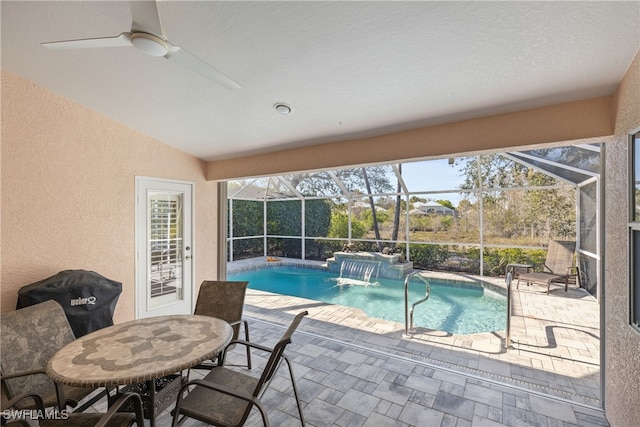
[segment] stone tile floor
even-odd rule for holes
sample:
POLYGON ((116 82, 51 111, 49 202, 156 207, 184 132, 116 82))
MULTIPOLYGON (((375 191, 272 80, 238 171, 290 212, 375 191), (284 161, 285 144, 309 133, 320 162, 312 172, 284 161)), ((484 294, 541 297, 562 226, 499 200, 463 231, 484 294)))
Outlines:
MULTIPOLYGON (((419 328, 412 339, 403 339, 404 324, 371 318, 359 310, 248 289, 244 313, 250 324, 251 340, 269 345, 276 342, 294 315, 303 309, 309 311, 293 338, 287 352, 293 363, 307 425, 311 427, 336 426, 564 426, 607 426, 608 422, 600 406, 599 325, 599 304, 582 289, 571 288, 566 294, 561 287, 553 287, 549 296, 541 286, 523 286, 513 291, 512 350, 504 350, 505 331, 463 336, 419 328)), ((272 426, 300 426, 288 371, 282 368, 263 397, 272 426)), ((171 424, 170 414, 164 412, 158 419, 158 426, 165 427, 171 424)), ((257 412, 249 418, 247 426, 261 425, 257 412)), ((203 424, 189 419, 184 426, 198 426, 203 424)), ((264 363, 265 357, 257 354, 254 361, 264 363)), ((504 280, 496 280, 495 285, 504 286, 504 280)), ((231 357, 242 357, 235 349, 231 357)), ((201 374, 192 370, 192 377, 201 374)))

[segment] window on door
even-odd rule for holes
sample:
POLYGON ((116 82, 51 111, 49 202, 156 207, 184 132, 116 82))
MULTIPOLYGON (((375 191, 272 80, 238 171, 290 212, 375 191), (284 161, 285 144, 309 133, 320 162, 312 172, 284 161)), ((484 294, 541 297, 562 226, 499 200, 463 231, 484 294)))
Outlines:
POLYGON ((141 177, 136 178, 137 208, 137 240, 136 288, 137 300, 136 306, 138 318, 172 314, 186 314, 192 312, 192 270, 193 266, 192 233, 192 219, 193 183, 141 177))
POLYGON ((149 237, 148 244, 148 258, 150 262, 150 308, 154 308, 164 304, 168 301, 183 299, 183 288, 176 285, 182 283, 183 261, 182 251, 183 245, 183 194, 174 194, 150 191, 148 198, 149 208, 148 233, 149 237))
POLYGON ((630 323, 640 331, 640 132, 632 136, 630 145, 631 159, 631 169, 630 202, 631 208, 630 212, 629 233, 630 244, 629 245, 631 253, 630 260, 630 313, 630 323))

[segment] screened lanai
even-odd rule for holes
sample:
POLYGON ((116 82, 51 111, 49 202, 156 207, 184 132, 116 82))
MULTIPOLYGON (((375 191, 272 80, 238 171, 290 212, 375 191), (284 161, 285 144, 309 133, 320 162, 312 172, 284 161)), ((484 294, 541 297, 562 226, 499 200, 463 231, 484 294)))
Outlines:
POLYGON ((585 144, 531 150, 420 160, 298 173, 231 181, 227 183, 228 212, 227 261, 259 257, 284 257, 305 260, 323 261, 344 250, 398 253, 416 269, 453 271, 486 276, 501 276, 509 263, 524 263, 543 266, 549 240, 575 240, 582 286, 597 297, 600 278, 600 250, 601 144, 585 144))

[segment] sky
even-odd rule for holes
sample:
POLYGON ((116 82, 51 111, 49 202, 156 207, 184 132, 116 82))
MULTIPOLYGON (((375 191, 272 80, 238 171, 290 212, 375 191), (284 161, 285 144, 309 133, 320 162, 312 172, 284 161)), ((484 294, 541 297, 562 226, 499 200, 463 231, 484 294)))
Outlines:
MULTIPOLYGON (((448 190, 455 190, 459 188, 463 181, 460 170, 461 166, 457 164, 453 166, 448 164, 448 159, 439 159, 437 160, 432 160, 408 163, 402 163, 402 176, 410 192, 419 191, 448 190)), ((419 196, 430 199, 443 199, 450 200, 456 207, 462 197, 459 192, 455 191, 451 193, 419 196)))

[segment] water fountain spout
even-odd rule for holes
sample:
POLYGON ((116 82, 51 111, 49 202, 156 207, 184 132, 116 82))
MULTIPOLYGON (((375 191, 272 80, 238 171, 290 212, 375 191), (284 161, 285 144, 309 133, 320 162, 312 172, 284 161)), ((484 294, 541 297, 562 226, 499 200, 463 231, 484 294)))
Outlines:
MULTIPOLYGON (((359 284, 368 285, 377 281, 381 262, 379 261, 375 261, 351 259, 345 259, 342 263, 340 270, 340 279, 351 279, 355 280, 355 282, 349 280, 350 284, 359 284)), ((344 280, 341 283, 346 283, 344 280)))

